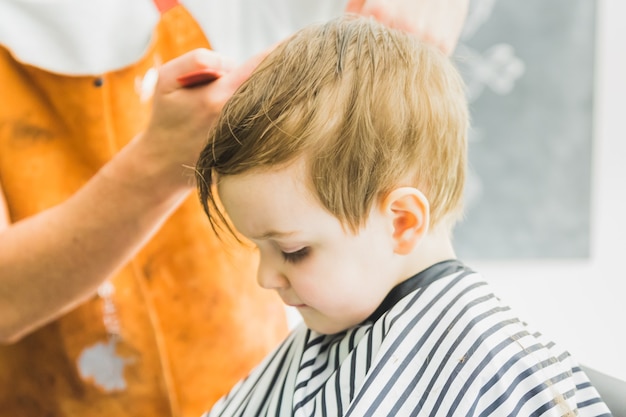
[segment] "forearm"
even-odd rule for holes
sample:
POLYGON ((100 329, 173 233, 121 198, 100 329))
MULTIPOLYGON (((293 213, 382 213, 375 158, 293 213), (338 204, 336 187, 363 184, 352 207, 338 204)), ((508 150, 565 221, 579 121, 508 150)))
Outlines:
POLYGON ((205 141, 209 129, 226 101, 251 72, 263 55, 252 58, 249 62, 232 71, 230 61, 208 50, 193 50, 161 66, 153 100, 152 116, 145 133, 132 141, 94 176, 87 184, 65 202, 28 219, 9 225, 0 218, 0 342, 11 342, 65 313, 93 295, 99 285, 132 258, 191 191, 194 186, 192 168, 205 141), (202 69, 212 69, 226 74, 210 84, 192 88, 183 88, 177 80, 179 76, 202 69))
POLYGON ((103 281, 126 263, 158 229, 189 192, 190 186, 186 184, 183 167, 167 167, 148 162, 154 155, 146 155, 139 140, 134 141, 98 173, 80 190, 65 202, 30 218, 21 221, 0 231, 0 342, 11 342, 73 308, 91 296, 103 281), (178 176, 166 170, 181 172, 178 176))

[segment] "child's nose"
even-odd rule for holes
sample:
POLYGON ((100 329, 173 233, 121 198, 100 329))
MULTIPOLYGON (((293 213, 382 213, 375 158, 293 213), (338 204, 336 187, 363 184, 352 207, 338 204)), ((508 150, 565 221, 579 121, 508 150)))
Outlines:
POLYGON ((257 274, 257 281, 260 286, 265 289, 275 289, 273 290, 284 288, 288 286, 288 281, 284 274, 281 273, 280 269, 272 267, 270 263, 265 261, 261 259, 258 269, 257 274))

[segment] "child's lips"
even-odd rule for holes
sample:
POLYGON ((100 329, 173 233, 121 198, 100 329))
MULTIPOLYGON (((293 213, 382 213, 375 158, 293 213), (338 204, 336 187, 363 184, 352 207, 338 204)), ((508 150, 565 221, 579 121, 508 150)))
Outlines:
POLYGON ((306 305, 300 301, 293 298, 296 298, 286 291, 278 291, 278 293, 281 299, 286 306, 298 308, 301 307, 305 307, 306 305))
POLYGON ((286 305, 290 307, 293 307, 297 308, 306 307, 306 305, 301 303, 294 302, 290 302, 283 300, 286 305))

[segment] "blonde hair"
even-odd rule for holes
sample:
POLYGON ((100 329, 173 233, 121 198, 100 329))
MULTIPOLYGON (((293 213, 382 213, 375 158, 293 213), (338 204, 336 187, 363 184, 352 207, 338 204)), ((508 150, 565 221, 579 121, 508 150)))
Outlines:
POLYGON ((403 32, 387 28, 371 19, 352 16, 345 16, 323 24, 306 27, 278 46, 258 67, 227 103, 197 163, 198 194, 214 228, 217 224, 209 212, 214 208, 222 222, 224 218, 218 207, 213 185, 216 177, 242 174, 251 170, 275 169, 305 157, 311 189, 325 208, 355 233, 364 224, 373 204, 397 186, 412 186, 421 190, 430 202, 431 228, 444 219, 452 219, 451 224, 461 215, 466 165, 468 113, 462 80, 450 60, 438 50, 403 32))

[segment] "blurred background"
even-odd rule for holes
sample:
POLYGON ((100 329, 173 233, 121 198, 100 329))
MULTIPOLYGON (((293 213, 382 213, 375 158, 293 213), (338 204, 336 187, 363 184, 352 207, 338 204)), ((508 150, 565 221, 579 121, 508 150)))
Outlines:
POLYGON ((535 327, 566 347, 582 363, 616 415, 625 415, 626 373, 626 284, 622 260, 626 251, 626 128, 624 122, 626 114, 626 3, 619 0, 531 0, 523 2, 512 0, 474 0, 455 58, 467 82, 473 125, 470 137, 470 174, 467 189, 467 215, 454 234, 459 257, 485 275, 499 290, 500 295, 535 327))
POLYGON ((626 103, 626 3, 619 0, 553 0, 549 1, 473 0, 463 36, 455 56, 467 82, 473 126, 470 136, 470 179, 467 189, 467 215, 455 233, 458 255, 499 287, 501 295, 533 325, 567 347, 583 364, 626 381, 626 325, 622 322, 626 314, 626 273, 621 265, 626 249, 626 165, 623 161, 626 150, 626 103))

